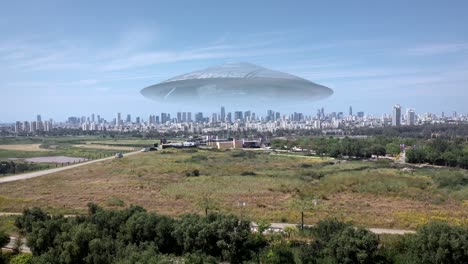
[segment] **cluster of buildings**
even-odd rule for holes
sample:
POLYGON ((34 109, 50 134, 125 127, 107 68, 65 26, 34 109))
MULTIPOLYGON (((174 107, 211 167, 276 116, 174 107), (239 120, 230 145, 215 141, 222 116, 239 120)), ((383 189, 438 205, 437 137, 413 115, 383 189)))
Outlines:
POLYGON ((134 118, 129 114, 123 116, 120 112, 110 121, 106 120, 99 115, 91 114, 91 116, 71 117, 65 122, 53 122, 53 120, 43 121, 39 114, 36 121, 16 121, 14 128, 14 133, 34 133, 40 131, 47 132, 54 128, 79 129, 86 131, 133 131, 146 132, 151 131, 170 132, 205 133, 229 130, 233 131, 254 130, 261 132, 274 132, 278 130, 320 130, 337 133, 345 129, 361 127, 373 127, 432 124, 441 123, 459 123, 468 121, 468 116, 457 116, 456 111, 449 118, 443 113, 439 115, 428 113, 418 115, 413 108, 408 108, 404 114, 400 105, 394 105, 392 113, 379 116, 367 115, 361 111, 355 113, 350 105, 348 113, 338 112, 325 113, 324 108, 318 109, 315 115, 309 115, 299 112, 285 114, 269 109, 263 116, 251 111, 236 111, 232 112, 226 111, 225 107, 221 107, 219 112, 206 115, 202 112, 178 112, 174 115, 164 112, 159 115, 151 115, 145 120, 139 117, 134 118))
POLYGON ((42 119, 41 115, 37 115, 37 117, 35 121, 17 121, 15 122, 14 129, 15 133, 35 133, 43 131, 46 132, 51 131, 53 127, 53 121, 52 119, 44 121, 42 119))

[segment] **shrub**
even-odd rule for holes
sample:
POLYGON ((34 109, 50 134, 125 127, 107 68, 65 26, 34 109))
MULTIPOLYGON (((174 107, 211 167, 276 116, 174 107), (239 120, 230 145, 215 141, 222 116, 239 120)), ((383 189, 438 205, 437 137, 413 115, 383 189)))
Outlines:
POLYGON ((20 254, 15 256, 10 260, 9 264, 28 264, 32 263, 32 255, 30 254, 20 254))
POLYGON ((110 196, 106 201, 106 205, 112 207, 123 207, 125 206, 125 202, 122 200, 114 196, 110 196))
POLYGON ((450 226, 445 223, 435 222, 423 226, 418 229, 416 234, 409 240, 408 256, 416 263, 424 263, 428 264, 435 263, 451 263, 455 264, 468 263, 468 229, 465 227, 456 227, 450 226))
POLYGON ((376 235, 367 230, 360 228, 356 229, 351 226, 347 226, 340 232, 332 236, 324 251, 325 254, 335 259, 337 263, 374 263, 377 258, 377 253, 379 241, 376 235))
POLYGON ((242 171, 241 176, 253 176, 258 175, 254 172, 250 171, 246 171, 244 172, 243 173, 242 171))

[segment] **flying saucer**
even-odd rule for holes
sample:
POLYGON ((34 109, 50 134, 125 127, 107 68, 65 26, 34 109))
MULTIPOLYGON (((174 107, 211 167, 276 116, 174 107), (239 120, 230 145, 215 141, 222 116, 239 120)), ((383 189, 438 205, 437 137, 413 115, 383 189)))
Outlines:
POLYGON ((328 97, 333 94, 333 90, 329 88, 290 74, 272 70, 249 63, 227 63, 222 65, 180 75, 157 84, 144 88, 141 92, 143 96, 156 101, 171 104, 199 104, 203 106, 237 105, 254 106, 271 106, 277 104, 288 104, 307 103, 328 97))

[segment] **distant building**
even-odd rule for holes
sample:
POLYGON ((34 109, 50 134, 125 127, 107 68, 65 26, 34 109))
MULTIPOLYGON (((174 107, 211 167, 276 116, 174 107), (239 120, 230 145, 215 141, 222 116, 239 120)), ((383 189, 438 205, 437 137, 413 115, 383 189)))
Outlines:
POLYGON ((393 107, 392 122, 392 126, 400 126, 401 124, 401 106, 397 104, 393 107))
POLYGON ((226 116, 225 112, 225 108, 223 105, 221 108, 221 118, 220 116, 221 120, 219 121, 224 122, 225 122, 226 116))
POLYGON ((364 118, 364 112, 360 111, 361 112, 357 112, 358 119, 359 118, 364 118))
POLYGON ((408 109, 407 112, 407 118, 406 116, 407 121, 407 125, 415 125, 416 121, 416 118, 414 109, 408 109))
POLYGON ((352 106, 349 106, 349 116, 352 116, 353 115, 353 111, 352 106))

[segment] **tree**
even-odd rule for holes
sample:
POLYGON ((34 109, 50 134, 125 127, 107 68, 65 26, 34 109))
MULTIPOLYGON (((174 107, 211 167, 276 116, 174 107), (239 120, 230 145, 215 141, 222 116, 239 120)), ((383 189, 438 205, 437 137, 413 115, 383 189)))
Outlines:
POLYGON ((468 263, 468 229, 465 227, 453 227, 445 223, 435 222, 423 226, 418 229, 416 234, 411 237, 408 253, 411 259, 416 263, 424 263, 428 264, 437 263, 448 263, 457 264, 468 263))
POLYGON ((318 201, 319 200, 306 197, 299 193, 296 198, 292 201, 292 205, 293 209, 298 210, 301 214, 301 221, 300 226, 302 231, 304 228, 304 219, 305 213, 314 210, 318 205, 318 201))
POLYGON ((355 228, 351 226, 348 226, 332 237, 326 247, 325 254, 335 259, 337 263, 349 264, 354 263, 375 263, 379 242, 377 236, 367 230, 360 228, 355 228))
POLYGON ((8 244, 10 240, 9 236, 5 233, 0 231, 0 248, 1 248, 7 244, 8 244))
POLYGON ((30 254, 20 254, 15 256, 10 260, 9 264, 28 264, 32 263, 32 255, 30 254))
POLYGON ((200 208, 204 211, 205 215, 206 216, 207 216, 210 210, 215 210, 219 208, 219 205, 217 201, 208 194, 205 194, 197 203, 200 208))
POLYGON ((393 155, 397 155, 401 152, 399 144, 395 143, 388 143, 386 146, 386 153, 389 154, 393 155))

